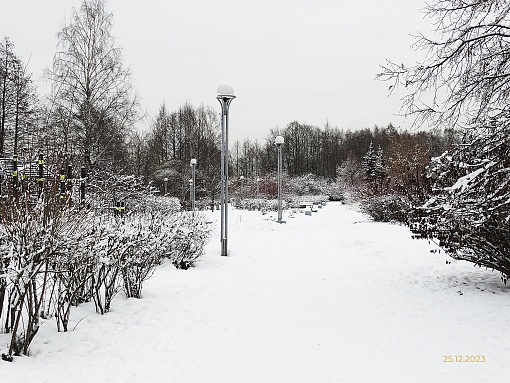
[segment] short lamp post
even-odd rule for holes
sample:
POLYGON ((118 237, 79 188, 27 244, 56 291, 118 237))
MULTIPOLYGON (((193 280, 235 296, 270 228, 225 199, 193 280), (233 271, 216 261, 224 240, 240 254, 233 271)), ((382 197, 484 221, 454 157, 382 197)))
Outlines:
POLYGON ((259 187, 260 179, 258 176, 256 179, 256 197, 258 200, 259 196, 259 187))
POLYGON ((282 223, 282 145, 284 142, 284 138, 281 136, 277 136, 275 139, 275 143, 277 148, 278 158, 278 173, 277 171, 278 177, 278 223, 282 223))
POLYGON ((243 188, 244 176, 241 175, 240 178, 240 193, 241 199, 244 198, 243 188))
POLYGON ((164 179, 164 194, 166 197, 168 190, 168 179, 166 176, 164 179))
POLYGON ((221 106, 221 181, 220 201, 221 211, 221 230, 220 234, 221 248, 221 256, 227 256, 228 223, 228 159, 229 155, 228 150, 228 136, 229 114, 229 108, 230 104, 235 97, 233 87, 228 84, 220 84, 217 89, 217 98, 221 106))
POLYGON ((197 160, 194 158, 190 160, 190 165, 192 169, 192 185, 191 190, 192 188, 191 197, 192 195, 191 201, 192 207, 192 211, 195 211, 195 200, 196 196, 195 192, 196 192, 195 173, 195 169, 197 164, 197 160))

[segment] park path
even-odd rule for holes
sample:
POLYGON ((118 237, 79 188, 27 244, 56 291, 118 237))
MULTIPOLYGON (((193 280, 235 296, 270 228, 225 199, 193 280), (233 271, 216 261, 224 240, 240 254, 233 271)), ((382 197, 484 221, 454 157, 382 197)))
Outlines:
MULTIPOLYGON (((55 334, 53 325, 44 325, 34 342, 34 357, 20 359, 8 366, 0 365, 0 373, 6 372, 9 382, 222 382, 378 382, 485 381, 502 377, 507 365, 504 357, 510 319, 507 290, 498 283, 496 275, 455 262, 447 266, 443 256, 429 253, 431 246, 425 242, 412 240, 408 230, 401 226, 370 222, 364 215, 341 203, 330 203, 311 216, 298 213, 284 216, 285 224, 276 224, 274 216, 231 209, 229 220, 229 257, 220 257, 219 224, 213 223, 215 233, 206 248, 206 255, 193 270, 177 270, 168 264, 161 266, 147 283, 141 300, 116 297, 111 312, 103 316, 93 314, 93 305, 83 305, 73 311, 71 328, 76 330, 66 334, 55 334), (443 355, 485 355, 488 363, 454 364, 443 363, 443 355)), ((217 223, 220 213, 213 212, 208 218, 217 223)))

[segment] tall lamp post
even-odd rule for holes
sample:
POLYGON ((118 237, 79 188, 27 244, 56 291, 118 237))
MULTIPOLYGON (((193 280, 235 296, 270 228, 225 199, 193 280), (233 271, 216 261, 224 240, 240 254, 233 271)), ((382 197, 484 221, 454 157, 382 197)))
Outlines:
POLYGON ((229 108, 230 104, 235 97, 233 87, 228 84, 220 84, 217 89, 217 98, 221 106, 221 130, 222 132, 221 137, 222 141, 221 150, 221 192, 220 196, 221 214, 221 239, 221 256, 227 256, 228 223, 228 136, 229 114, 229 108))
POLYGON ((192 209, 192 197, 193 199, 192 192, 193 180, 191 179, 189 179, 189 190, 190 204, 192 209))
POLYGON ((275 143, 277 147, 278 157, 278 223, 282 223, 282 145, 284 142, 284 138, 281 136, 277 136, 275 139, 275 143))
POLYGON ((196 197, 195 193, 196 189, 195 178, 195 169, 197 162, 198 161, 194 158, 190 160, 190 165, 192 168, 192 202, 191 200, 192 206, 192 211, 195 211, 195 197, 196 197))

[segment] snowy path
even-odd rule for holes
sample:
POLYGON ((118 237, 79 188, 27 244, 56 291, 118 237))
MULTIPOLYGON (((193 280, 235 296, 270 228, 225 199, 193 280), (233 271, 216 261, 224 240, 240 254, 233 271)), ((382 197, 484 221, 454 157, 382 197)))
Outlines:
POLYGON ((168 265, 160 267, 145 288, 143 300, 116 298, 111 312, 104 316, 94 314, 92 305, 81 305, 72 315, 74 332, 57 334, 52 320, 45 324, 35 339, 32 349, 35 355, 0 365, 0 382, 223 382, 481 382, 506 377, 510 371, 507 354, 510 337, 510 290, 499 283, 499 275, 458 261, 446 266, 444 256, 430 253, 431 246, 425 242, 412 240, 407 229, 400 226, 368 222, 363 215, 339 204, 330 204, 311 217, 300 214, 281 225, 259 213, 232 210, 230 216, 229 257, 219 257, 219 237, 214 236, 208 246, 206 256, 194 270, 180 271, 168 265), (443 363, 443 355, 484 356, 487 361, 478 363, 443 363))

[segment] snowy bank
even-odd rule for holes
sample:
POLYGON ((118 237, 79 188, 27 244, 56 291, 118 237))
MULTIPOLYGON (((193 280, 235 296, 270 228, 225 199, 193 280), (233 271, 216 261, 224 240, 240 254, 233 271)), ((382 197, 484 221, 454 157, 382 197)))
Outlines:
MULTIPOLYGON (((331 203, 310 216, 284 217, 286 224, 275 223, 275 216, 232 209, 229 218, 229 257, 221 257, 218 235, 214 235, 207 246, 205 256, 194 269, 177 270, 169 262, 158 268, 143 290, 143 299, 126 299, 120 295, 115 298, 110 312, 102 316, 95 314, 93 302, 73 309, 69 333, 57 333, 54 320, 46 320, 32 344, 30 357, 17 357, 13 363, 0 362, 0 381, 9 383, 62 382, 293 382, 481 382, 506 377, 509 370, 506 356, 510 324, 509 289, 500 282, 499 273, 476 268, 465 262, 446 263, 444 255, 430 252, 434 247, 426 242, 412 240, 407 227, 371 222, 364 215, 338 203, 331 203), (456 362, 456 356, 479 357, 477 362, 456 362)), ((8 335, 0 333, 0 352, 5 352, 8 335)), ((219 211, 210 214, 210 221, 219 222, 219 211)))

